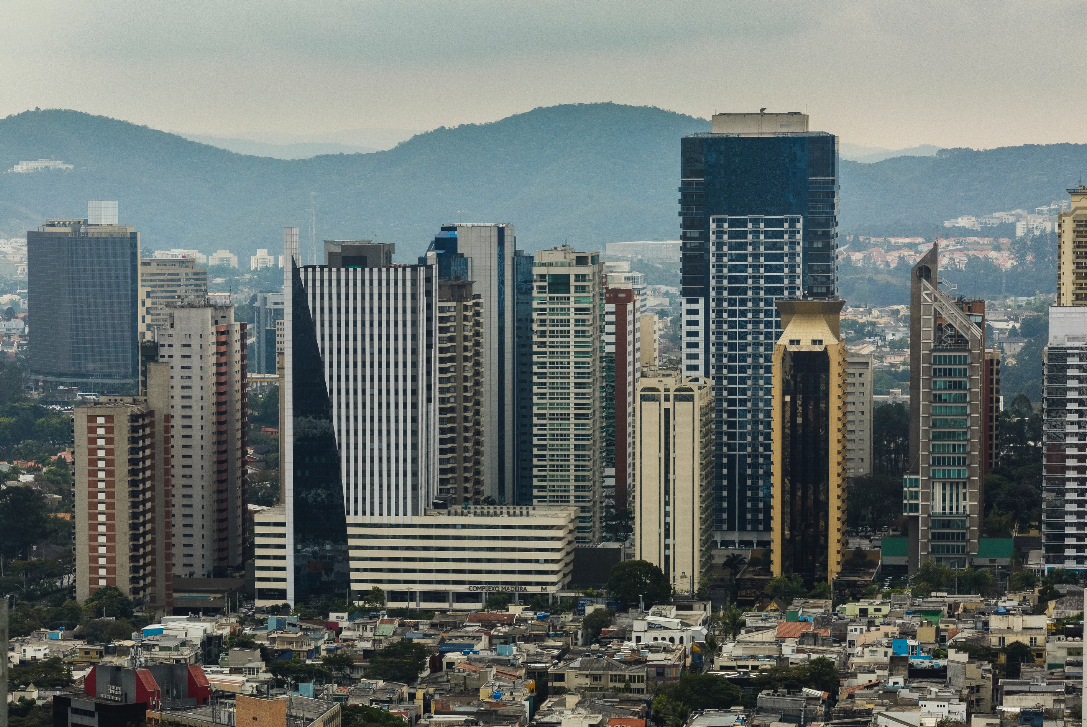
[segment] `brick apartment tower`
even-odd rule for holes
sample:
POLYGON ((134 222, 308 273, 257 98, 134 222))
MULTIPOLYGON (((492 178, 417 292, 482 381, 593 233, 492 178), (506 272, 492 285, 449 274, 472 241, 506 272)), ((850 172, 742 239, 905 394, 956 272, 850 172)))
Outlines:
POLYGON ((170 608, 172 598, 171 451, 172 419, 169 407, 169 367, 163 363, 147 364, 147 388, 144 397, 106 397, 100 403, 76 408, 73 419, 75 446, 75 512, 76 596, 81 603, 102 587, 115 586, 135 602, 154 610, 170 608))
POLYGON ((604 474, 603 494, 605 507, 617 510, 629 509, 632 504, 630 500, 634 483, 634 444, 635 396, 639 378, 640 332, 636 291, 628 287, 617 287, 610 285, 605 291, 604 392, 602 399, 603 439, 602 446, 604 474))

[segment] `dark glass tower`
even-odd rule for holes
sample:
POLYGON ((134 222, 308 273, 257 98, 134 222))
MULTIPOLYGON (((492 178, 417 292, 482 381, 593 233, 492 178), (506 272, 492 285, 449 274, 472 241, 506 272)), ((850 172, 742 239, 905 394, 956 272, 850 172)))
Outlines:
POLYGON ((48 220, 40 229, 27 232, 30 325, 34 338, 30 348, 30 365, 33 378, 55 384, 77 386, 83 390, 104 393, 135 393, 138 385, 138 344, 139 234, 134 228, 112 224, 90 224, 84 219, 48 220))
POLYGON ((825 299, 836 296, 837 138, 829 133, 808 131, 808 116, 800 114, 757 114, 714 115, 712 132, 683 137, 681 144, 681 208, 684 375, 710 377, 715 397, 715 539, 722 545, 770 546, 772 404, 771 400, 772 350, 782 328, 774 301, 781 298, 825 299))

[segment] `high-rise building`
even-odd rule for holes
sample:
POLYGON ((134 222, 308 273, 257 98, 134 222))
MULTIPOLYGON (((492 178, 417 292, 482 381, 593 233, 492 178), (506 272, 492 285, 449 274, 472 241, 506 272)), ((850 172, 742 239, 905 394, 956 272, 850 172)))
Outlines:
POLYGON ((782 298, 830 299, 836 295, 837 139, 830 133, 809 131, 807 115, 774 113, 713 115, 711 132, 683 137, 681 144, 680 208, 682 247, 683 358, 685 376, 707 376, 715 389, 715 538, 719 544, 766 547, 770 544, 771 482, 771 356, 782 329, 773 301, 782 298))
POLYGON ((846 458, 846 349, 840 338, 840 312, 845 302, 838 300, 793 300, 776 301, 783 331, 773 351, 772 420, 772 479, 773 487, 771 571, 774 576, 800 574, 808 586, 817 583, 832 583, 842 567, 842 555, 845 548, 846 458))
POLYGON ((276 338, 277 324, 283 319, 284 307, 284 296, 282 292, 262 292, 256 294, 256 303, 254 310, 253 350, 249 357, 252 373, 273 374, 277 373, 277 342, 276 338))
POLYGON ((1043 546, 1046 572, 1054 568, 1082 571, 1087 569, 1087 522, 1081 521, 1082 508, 1087 506, 1087 475, 1079 464, 1087 451, 1087 423, 1080 418, 1081 392, 1087 394, 1079 385, 1081 377, 1087 378, 1087 307, 1054 306, 1049 309, 1049 339, 1043 354, 1043 460, 1044 464, 1043 495, 1043 546))
POLYGON ((1069 210, 1061 212, 1058 217, 1058 259, 1056 307, 1087 306, 1087 187, 1081 184, 1076 188, 1067 189, 1071 199, 1069 210))
POLYGON ((607 286, 605 293, 605 320, 603 361, 602 419, 603 494, 605 510, 630 510, 629 497, 634 487, 634 439, 635 401, 640 371, 640 331, 637 294, 627 282, 607 286))
POLYGON ((74 455, 74 512, 76 579, 76 598, 82 602, 105 586, 115 587, 136 603, 153 610, 169 609, 172 601, 172 495, 170 381, 169 367, 162 363, 148 363, 145 397, 105 397, 100 402, 76 408, 73 417, 74 455))
POLYGON ((514 358, 515 378, 514 404, 515 408, 515 487, 513 504, 524 505, 533 503, 533 345, 532 332, 533 294, 533 274, 534 256, 516 249, 514 254, 515 294, 514 358))
POLYGON ((604 289, 603 269, 597 253, 579 252, 567 245, 537 252, 534 267, 533 319, 533 459, 533 495, 536 505, 578 506, 577 543, 584 544, 600 542, 602 533, 603 486, 601 420, 604 289))
POLYGON ((872 356, 849 353, 847 357, 846 405, 847 473, 848 477, 862 477, 872 473, 873 453, 872 425, 873 417, 873 384, 874 366, 872 356))
POLYGON ((149 341, 154 339, 153 330, 168 325, 168 306, 180 302, 204 302, 207 297, 207 269, 198 268, 195 259, 187 258, 162 259, 158 258, 140 259, 139 278, 140 340, 149 341))
POLYGON ((482 340, 484 461, 485 493, 500 502, 507 503, 513 500, 516 463, 515 453, 517 409, 515 402, 516 380, 515 362, 516 340, 516 240, 513 224, 460 223, 443 225, 419 263, 436 263, 440 279, 472 280, 474 293, 481 296, 483 313, 483 336, 482 340))
POLYGON ((635 435, 636 486, 634 492, 635 558, 656 564, 679 593, 694 593, 708 576, 712 563, 711 552, 713 501, 713 403, 710 382, 702 377, 683 379, 678 371, 655 371, 639 381, 635 435))
MULTIPOLYGON (((136 393, 138 388, 139 284, 140 236, 133 227, 106 223, 93 225, 85 219, 54 219, 27 233, 28 267, 28 303, 31 331, 37 331, 30 349, 30 370, 34 378, 52 385, 67 385, 101 393, 136 393)), ((92 209, 95 219, 112 219, 99 210, 92 209)))
POLYGON ((954 568, 966 568, 969 558, 979 553, 984 501, 983 483, 992 461, 990 446, 998 412, 995 403, 999 394, 999 360, 995 352, 985 349, 985 301, 953 298, 938 288, 938 247, 936 243, 912 268, 910 320, 910 471, 904 478, 903 510, 909 517, 909 566, 911 572, 930 558, 954 568))
POLYGON ((158 360, 170 366, 170 404, 173 426, 172 463, 173 571, 179 577, 218 577, 243 564, 244 551, 247 441, 246 354, 246 323, 234 322, 234 306, 212 306, 202 302, 170 307, 168 326, 157 329, 158 360))
POLYGON ((482 504, 485 497, 483 464, 484 430, 482 422, 482 330, 484 314, 480 296, 473 294, 473 282, 465 280, 439 280, 437 329, 438 381, 438 471, 437 496, 449 505, 482 504))
POLYGON ((639 317, 639 367, 644 368, 655 368, 659 366, 659 340, 658 319, 656 314, 644 314, 639 317))

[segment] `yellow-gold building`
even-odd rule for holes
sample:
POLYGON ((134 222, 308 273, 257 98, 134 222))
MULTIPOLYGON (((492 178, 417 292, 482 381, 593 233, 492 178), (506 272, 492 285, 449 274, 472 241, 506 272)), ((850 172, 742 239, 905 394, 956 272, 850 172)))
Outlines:
POLYGON ((779 300, 775 303, 780 313, 783 331, 773 351, 772 538, 772 572, 775 576, 800 574, 808 584, 833 581, 841 569, 845 545, 846 411, 846 385, 847 351, 838 334, 843 300, 779 300))
POLYGON ((1087 306, 1087 187, 1081 185, 1077 188, 1068 189, 1070 196, 1070 209, 1060 214, 1058 220, 1058 269, 1056 306, 1087 306))

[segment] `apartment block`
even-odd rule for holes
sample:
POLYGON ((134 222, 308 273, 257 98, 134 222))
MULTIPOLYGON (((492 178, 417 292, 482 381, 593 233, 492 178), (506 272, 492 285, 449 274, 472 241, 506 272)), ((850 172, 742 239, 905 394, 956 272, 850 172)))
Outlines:
POLYGON ((913 267, 911 279, 911 302, 910 461, 914 464, 904 479, 903 510, 909 517, 909 561, 910 573, 929 557, 954 568, 966 568, 969 559, 979 553, 984 499, 983 483, 993 458, 989 445, 994 441, 999 393, 998 354, 985 348, 985 302, 952 297, 938 288, 939 246, 935 244, 913 267))
POLYGON ((50 386, 65 385, 99 393, 130 394, 138 393, 139 285, 140 236, 134 227, 116 225, 116 217, 100 214, 101 205, 89 202, 89 218, 105 221, 98 225, 85 219, 51 219, 38 229, 27 232, 29 328, 49 334, 37 336, 30 350, 31 377, 50 386))
POLYGON ((644 368, 657 368, 660 364, 660 353, 659 320, 656 314, 644 314, 639 316, 639 367, 644 368))
POLYGON ((139 324, 141 341, 154 340, 154 330, 168 325, 168 307, 180 302, 203 303, 207 297, 207 269, 197 267, 196 259, 180 258, 167 259, 151 258, 140 260, 139 275, 139 324))
POLYGON ((628 510, 634 487, 634 441, 635 399, 641 368, 639 364, 641 331, 638 319, 638 296, 628 283, 616 283, 605 290, 604 349, 602 364, 603 377, 602 414, 603 495, 605 511, 628 510))
POLYGON ((601 408, 604 299, 603 270, 598 253, 583 253, 567 245, 538 252, 534 266, 533 317, 533 496, 536 506, 574 506, 578 508, 577 543, 600 543, 602 532, 603 490, 601 408))
POLYGON ((695 593, 708 575, 711 567, 713 500, 713 402, 710 382, 702 377, 683 379, 679 372, 656 371, 642 378, 639 383, 635 432, 635 459, 636 485, 633 491, 635 531, 635 558, 657 564, 679 593, 695 593))
POLYGON ((449 504, 458 506, 464 503, 482 504, 485 495, 484 480, 484 455, 482 335, 484 314, 481 296, 473 294, 473 282, 464 280, 440 280, 437 325, 438 381, 438 440, 437 445, 438 467, 437 497, 449 504))
POLYGON ((114 586, 136 603, 151 609, 170 608, 172 599, 171 516, 172 473, 171 460, 172 415, 169 406, 169 372, 166 364, 150 363, 147 368, 148 388, 145 397, 105 397, 100 403, 77 407, 73 415, 74 459, 74 507, 76 598, 83 602, 102 587, 114 586))
POLYGON ((289 565, 287 547, 287 521, 286 506, 282 504, 258 511, 253 518, 254 569, 255 569, 256 606, 280 605, 286 601, 287 573, 289 565))
POLYGON ((771 571, 775 576, 800 574, 808 587, 817 583, 832 583, 841 570, 845 543, 847 428, 846 404, 847 354, 840 336, 840 312, 845 302, 838 300, 777 300, 783 330, 773 352, 773 420, 772 475, 773 489, 771 571))
POLYGON ((173 568, 178 577, 218 577, 243 564, 245 516, 247 439, 246 354, 246 324, 234 321, 234 307, 184 303, 169 309, 169 323, 157 332, 159 361, 170 366, 170 407, 173 423, 172 468, 173 496, 173 568))
POLYGON ((873 418, 873 389, 874 363, 871 355, 864 355, 847 353, 846 410, 847 477, 862 477, 872 474, 873 454, 872 424, 873 418))
POLYGON ((782 329, 774 301, 784 298, 831 299, 836 295, 836 251, 838 194, 836 136, 809 130, 808 115, 797 113, 714 114, 711 132, 690 135, 681 140, 680 216, 684 375, 709 377, 715 389, 715 541, 731 547, 769 547, 771 538, 772 354, 782 329))
POLYGON ((1043 546, 1046 572, 1054 568, 1082 571, 1087 570, 1087 522, 1081 521, 1082 508, 1087 507, 1087 474, 1079 463, 1087 458, 1087 421, 1081 418, 1081 412, 1087 405, 1087 389, 1080 389, 1080 380, 1087 381, 1087 306, 1053 306, 1049 312, 1049 339, 1043 354, 1043 446, 1044 468, 1043 491, 1043 546))
POLYGON ((1067 190, 1070 196, 1070 209, 1059 214, 1057 231, 1058 241, 1058 262, 1056 307, 1087 306, 1087 187, 1080 185, 1067 190))

